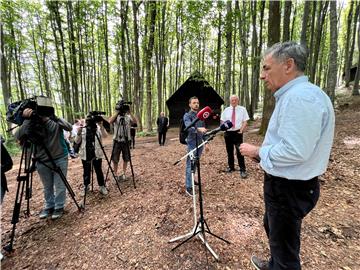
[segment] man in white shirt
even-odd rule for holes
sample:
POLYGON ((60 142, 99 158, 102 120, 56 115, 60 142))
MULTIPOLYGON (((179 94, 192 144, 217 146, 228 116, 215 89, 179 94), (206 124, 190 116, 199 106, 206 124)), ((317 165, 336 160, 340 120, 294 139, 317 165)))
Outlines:
POLYGON ((226 108, 221 115, 221 123, 222 123, 228 120, 232 122, 233 127, 225 132, 224 136, 225 140, 227 153, 228 157, 228 167, 226 172, 231 172, 235 171, 234 160, 234 148, 235 146, 239 166, 240 168, 240 174, 241 178, 246 178, 247 176, 245 163, 244 156, 241 155, 239 148, 240 144, 243 143, 243 133, 247 126, 247 122, 249 119, 248 113, 245 107, 239 105, 239 97, 236 95, 232 95, 230 98, 230 106, 226 108))

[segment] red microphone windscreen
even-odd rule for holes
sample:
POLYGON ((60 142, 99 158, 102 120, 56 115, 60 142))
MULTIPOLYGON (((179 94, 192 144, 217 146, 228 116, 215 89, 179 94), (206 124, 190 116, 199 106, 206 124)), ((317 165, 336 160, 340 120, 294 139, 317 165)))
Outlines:
POLYGON ((197 118, 201 120, 202 121, 203 121, 210 117, 212 113, 212 109, 208 106, 206 106, 206 107, 199 111, 196 116, 197 116, 197 118))

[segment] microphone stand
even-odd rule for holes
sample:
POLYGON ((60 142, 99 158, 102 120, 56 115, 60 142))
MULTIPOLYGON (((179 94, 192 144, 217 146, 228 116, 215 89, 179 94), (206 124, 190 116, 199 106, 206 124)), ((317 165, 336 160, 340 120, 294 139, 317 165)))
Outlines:
POLYGON ((188 241, 195 236, 198 236, 205 246, 217 261, 219 260, 219 257, 211 247, 206 239, 206 233, 207 233, 229 244, 230 242, 219 236, 218 236, 211 232, 206 221, 204 217, 203 204, 202 189, 201 180, 200 169, 199 148, 208 143, 214 138, 216 134, 212 134, 204 141, 198 146, 197 134, 196 137, 196 148, 190 151, 184 156, 174 163, 174 165, 178 164, 180 161, 189 156, 191 160, 192 178, 193 200, 194 224, 194 226, 192 230, 186 234, 169 240, 169 244, 170 243, 180 240, 185 239, 173 248, 172 247, 172 251, 188 241), (199 220, 197 220, 196 199, 195 188, 194 184, 195 170, 195 164, 197 168, 198 177, 199 197, 199 207, 200 213, 199 220), (194 154, 196 150, 196 157, 194 154))

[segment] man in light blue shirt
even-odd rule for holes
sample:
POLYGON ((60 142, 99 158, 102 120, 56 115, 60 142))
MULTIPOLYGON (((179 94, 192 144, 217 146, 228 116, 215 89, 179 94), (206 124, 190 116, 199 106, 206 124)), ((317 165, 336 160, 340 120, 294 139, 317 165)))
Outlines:
POLYGON ((274 93, 276 104, 268 126, 264 141, 261 147, 245 143, 240 146, 241 155, 260 160, 260 164, 265 172, 264 183, 264 194, 265 206, 264 225, 269 241, 271 258, 266 261, 253 256, 251 260, 256 269, 265 270, 300 270, 300 237, 302 220, 313 208, 316 204, 319 196, 319 189, 318 176, 326 171, 333 141, 335 120, 333 106, 328 96, 318 87, 310 83, 304 75, 307 55, 306 50, 303 46, 293 42, 276 43, 266 51, 263 60, 263 67, 260 78, 264 80, 266 88, 274 93))

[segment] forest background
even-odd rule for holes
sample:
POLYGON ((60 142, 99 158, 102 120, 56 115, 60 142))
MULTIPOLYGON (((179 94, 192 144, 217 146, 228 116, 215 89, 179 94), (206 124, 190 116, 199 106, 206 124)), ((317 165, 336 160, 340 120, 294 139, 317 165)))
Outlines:
POLYGON ((76 118, 84 117, 89 111, 96 110, 104 111, 109 115, 113 113, 116 102, 120 99, 133 102, 132 109, 138 120, 140 130, 152 131, 159 112, 167 110, 165 102, 194 71, 199 71, 228 105, 228 97, 233 93, 240 95, 240 103, 247 108, 251 119, 258 113, 263 120, 260 132, 264 133, 273 108, 273 100, 259 80, 261 53, 269 46, 280 41, 294 40, 305 44, 309 51, 308 66, 306 72, 310 80, 324 89, 335 103, 335 88, 343 83, 355 95, 359 95, 359 67, 351 88, 350 69, 360 65, 359 19, 360 1, 63 1, 1 1, 1 85, 2 89, 1 120, 1 132, 5 137, 8 126, 4 117, 9 103, 36 95, 45 95, 52 98, 58 115, 71 122, 76 118))

